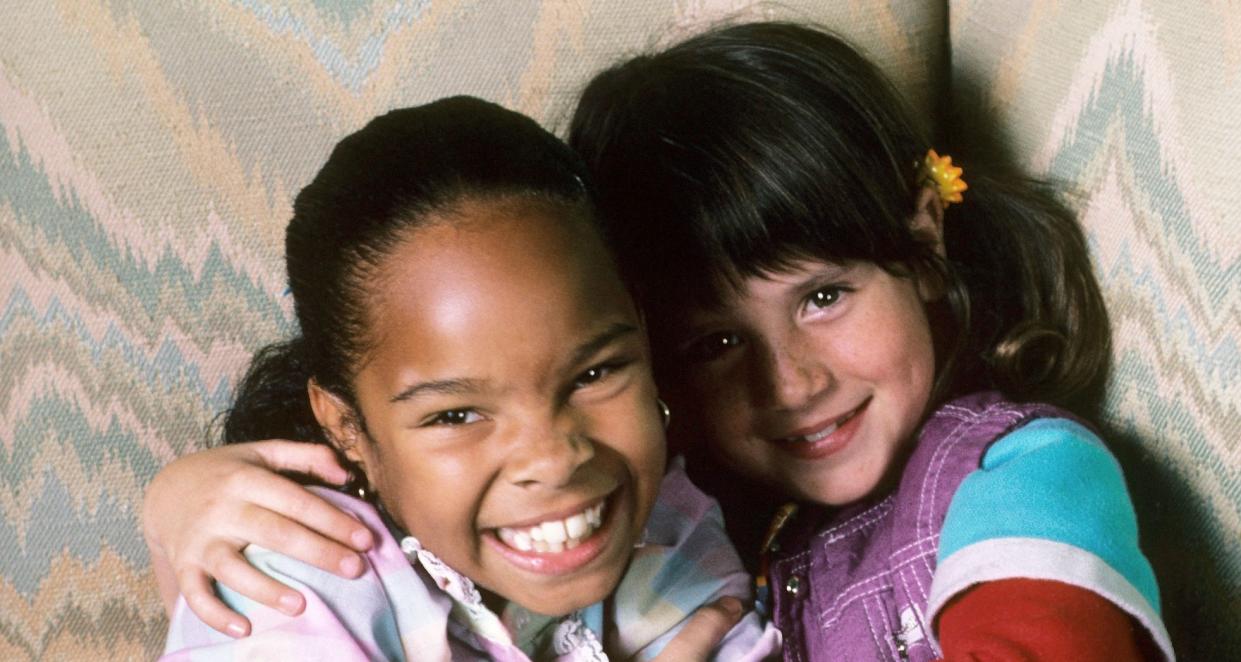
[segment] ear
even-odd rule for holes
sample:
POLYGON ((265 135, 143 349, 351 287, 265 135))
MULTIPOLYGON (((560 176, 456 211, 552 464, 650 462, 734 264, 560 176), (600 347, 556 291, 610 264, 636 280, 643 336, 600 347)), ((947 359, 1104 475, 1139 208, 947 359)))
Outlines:
MULTIPOLYGON (((943 238, 944 206, 936 189, 931 186, 920 186, 916 194, 913 213, 908 220, 910 230, 916 240, 930 247, 935 254, 942 258, 946 256, 943 238)), ((922 299, 927 302, 937 300, 943 296, 944 284, 939 274, 920 266, 915 275, 918 285, 918 290, 922 299)))
POLYGON ((935 188, 930 186, 921 186, 916 194, 913 213, 908 221, 910 229, 916 239, 931 246, 935 252, 941 257, 945 256, 943 237, 944 207, 935 188))
POLYGON ((363 455, 360 451, 359 442, 362 436, 357 424, 356 412, 338 396, 320 386, 312 377, 307 385, 311 407, 318 422, 325 432, 331 444, 349 460, 365 470, 363 455))

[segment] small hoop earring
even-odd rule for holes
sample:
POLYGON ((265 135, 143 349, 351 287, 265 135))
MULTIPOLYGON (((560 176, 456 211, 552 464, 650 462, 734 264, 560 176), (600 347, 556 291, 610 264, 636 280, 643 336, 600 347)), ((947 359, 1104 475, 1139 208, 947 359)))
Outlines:
POLYGON ((348 479, 343 488, 344 492, 361 500, 372 503, 376 500, 377 493, 369 487, 369 482, 365 474, 359 471, 350 470, 348 479))
POLYGON ((667 429, 670 423, 671 417, 671 411, 667 404, 661 399, 657 397, 657 404, 659 408, 664 429, 667 429))

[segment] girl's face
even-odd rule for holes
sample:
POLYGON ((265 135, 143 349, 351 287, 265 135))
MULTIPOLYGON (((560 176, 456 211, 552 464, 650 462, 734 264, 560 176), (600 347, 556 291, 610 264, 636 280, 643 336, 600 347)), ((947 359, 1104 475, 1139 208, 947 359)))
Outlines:
POLYGON ((839 506, 865 497, 890 475, 923 417, 934 379, 934 352, 923 297, 912 278, 895 277, 869 261, 843 264, 803 260, 786 271, 747 279, 742 289, 714 311, 687 306, 685 314, 671 321, 669 354, 678 358, 663 389, 674 412, 674 431, 688 443, 706 443, 708 452, 732 470, 778 489, 791 497, 839 506))
MULTIPOLYGON (((370 349, 354 382, 363 424, 336 419, 347 455, 359 462, 394 520, 446 563, 491 593, 540 613, 562 614, 601 600, 615 588, 644 529, 665 467, 665 447, 644 328, 596 233, 584 221, 563 219, 564 210, 547 204, 509 200, 466 203, 444 220, 414 231, 386 258, 373 282, 377 294, 368 300, 370 349)), ((316 411, 346 413, 330 395, 318 390, 316 411)))

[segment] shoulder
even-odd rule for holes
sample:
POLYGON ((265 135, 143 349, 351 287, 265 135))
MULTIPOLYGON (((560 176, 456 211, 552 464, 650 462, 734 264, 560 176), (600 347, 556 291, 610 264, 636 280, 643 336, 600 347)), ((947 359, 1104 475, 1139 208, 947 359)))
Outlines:
MULTIPOLYGON (((683 458, 671 459, 643 539, 612 598, 613 625, 619 649, 627 658, 648 659, 657 654, 676 634, 696 610, 722 596, 732 595, 749 604, 752 592, 752 579, 745 571, 723 527, 723 520, 716 502, 696 487, 685 474, 683 458)), ((720 659, 755 659, 778 650, 778 635, 751 611, 721 641, 714 654, 720 659)))
POLYGON ((722 517, 714 500, 700 491, 685 475, 681 458, 674 458, 664 479, 641 542, 614 596, 617 615, 643 618, 642 613, 656 604, 672 607, 683 617, 714 597, 725 594, 748 596, 750 581, 724 531, 722 517))
POLYGON ((165 651, 175 659, 209 660, 253 656, 261 658, 299 658, 312 651, 326 659, 404 659, 404 651, 411 641, 432 649, 445 647, 445 625, 450 605, 446 597, 430 586, 410 565, 373 505, 330 490, 309 488, 328 501, 367 524, 376 537, 376 544, 364 556, 367 569, 359 579, 343 579, 280 553, 253 544, 243 552, 256 569, 299 591, 307 601, 303 613, 294 618, 255 602, 221 585, 216 587, 222 601, 251 620, 252 635, 235 641, 205 626, 180 600, 172 620, 165 651))
POLYGON ((1119 464, 1096 435, 1080 423, 1064 418, 1037 418, 1004 434, 985 451, 979 468, 967 475, 952 498, 940 543, 940 559, 985 536, 990 538, 1006 532, 1045 537, 1093 548, 1107 548, 1119 541, 1137 541, 1136 520, 1119 464))
POLYGON ((941 533, 939 555, 941 562, 969 545, 996 538, 1025 537, 1055 540, 1093 550, 1111 559, 1137 544, 1136 519, 1119 465, 1097 436, 1078 422, 1062 418, 1038 418, 1006 433, 987 449, 978 468, 966 476, 953 496, 941 533))
POLYGON ((1167 641, 1159 615, 1159 593, 1151 566, 1139 548, 1137 521, 1119 463, 1095 433, 1081 423, 1064 417, 1036 417, 1006 432, 987 449, 978 468, 966 476, 952 498, 941 532, 937 567, 933 581, 929 609, 933 613, 952 596, 976 583, 1015 577, 1055 580, 1094 591, 1126 611, 1149 629, 1156 641, 1167 641))

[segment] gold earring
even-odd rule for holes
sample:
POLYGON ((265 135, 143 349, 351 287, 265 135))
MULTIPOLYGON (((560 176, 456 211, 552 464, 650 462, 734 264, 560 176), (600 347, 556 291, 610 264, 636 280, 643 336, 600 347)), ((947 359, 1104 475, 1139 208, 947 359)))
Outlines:
POLYGON ((343 487, 343 491, 364 501, 371 502, 375 501, 377 494, 369 485, 369 481, 365 473, 354 469, 350 469, 348 479, 343 487))

